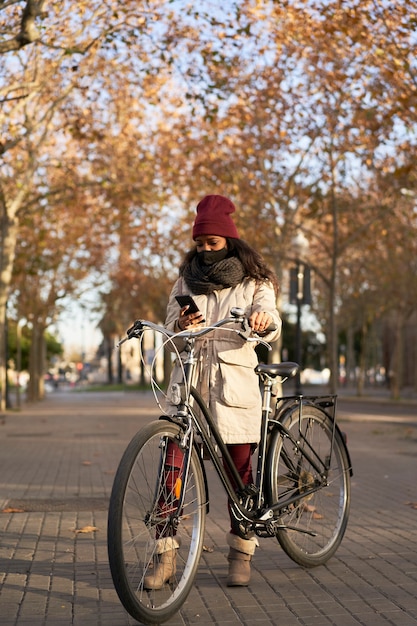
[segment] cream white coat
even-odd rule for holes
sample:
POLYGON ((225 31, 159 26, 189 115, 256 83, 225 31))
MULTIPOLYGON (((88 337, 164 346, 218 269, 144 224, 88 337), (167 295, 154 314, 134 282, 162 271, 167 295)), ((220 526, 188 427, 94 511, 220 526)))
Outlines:
MULTIPOLYGON (((214 331, 196 342, 198 365, 194 384, 204 398, 212 412, 225 443, 255 443, 259 441, 261 417, 261 401, 258 376, 253 372, 259 360, 255 351, 255 343, 249 343, 225 328, 214 331)), ((281 330, 281 320, 277 310, 274 289, 270 283, 258 283, 252 279, 245 279, 237 286, 216 291, 208 295, 195 295, 188 289, 184 280, 180 277, 174 285, 169 300, 165 325, 168 330, 174 330, 176 321, 179 316, 180 308, 174 297, 180 294, 191 294, 203 315, 208 326, 230 315, 230 310, 234 307, 242 308, 248 317, 253 312, 268 312, 273 318, 278 329, 265 336, 265 340, 270 342, 277 339, 281 330)), ((181 381, 181 368, 176 362, 171 377, 171 383, 181 381)), ((230 324, 236 329, 236 324, 230 324)))

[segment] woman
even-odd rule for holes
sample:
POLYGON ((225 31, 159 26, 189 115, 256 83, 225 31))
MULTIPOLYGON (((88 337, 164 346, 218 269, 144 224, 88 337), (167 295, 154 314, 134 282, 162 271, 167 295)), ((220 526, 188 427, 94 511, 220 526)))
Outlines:
MULTIPOLYGON (((195 245, 186 255, 180 269, 180 275, 173 287, 169 300, 165 325, 168 330, 179 331, 192 328, 202 323, 209 325, 230 315, 230 311, 234 306, 244 309, 253 332, 261 333, 266 341, 274 341, 280 335, 281 322, 276 306, 278 287, 277 279, 258 253, 240 238, 231 216, 236 207, 229 199, 220 195, 207 195, 198 205, 192 235, 195 245), (198 313, 188 313, 188 306, 180 308, 174 296, 191 294, 199 309, 198 313), (277 329, 264 335, 265 331, 273 323, 277 329)), ((197 341, 198 371, 196 386, 207 402, 244 484, 253 484, 251 461, 252 449, 260 439, 261 401, 258 378, 254 371, 258 362, 254 343, 247 343, 237 335, 222 328, 197 341)), ((250 562, 257 543, 256 537, 247 541, 236 534, 231 523, 231 529, 227 536, 229 565, 228 586, 248 586, 250 579, 250 562)), ((176 543, 174 538, 160 539, 162 555, 161 564, 152 577, 147 577, 147 588, 158 588, 175 573, 176 543)), ((177 364, 172 371, 171 383, 181 379, 181 368, 177 364)))

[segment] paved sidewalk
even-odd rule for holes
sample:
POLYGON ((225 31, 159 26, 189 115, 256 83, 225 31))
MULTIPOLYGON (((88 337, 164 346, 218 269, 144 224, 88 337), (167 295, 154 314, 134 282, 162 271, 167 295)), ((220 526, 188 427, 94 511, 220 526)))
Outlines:
MULTIPOLYGON (((20 413, 9 412, 0 427, 0 617, 1 626, 120 626, 137 624, 123 609, 114 591, 107 562, 106 539, 107 503, 116 467, 128 440, 140 427, 159 413, 150 394, 128 393, 83 393, 58 391, 38 405, 24 407, 20 413)), ((252 583, 249 588, 226 588, 225 581, 227 567, 225 533, 226 527, 226 503, 212 470, 208 470, 211 493, 211 511, 208 517, 205 542, 214 551, 204 553, 194 587, 182 611, 166 624, 232 625, 333 626, 417 625, 417 407, 367 403, 340 401, 341 428, 346 432, 354 469, 350 523, 342 545, 327 565, 307 571, 294 564, 272 539, 263 540, 254 558, 252 583)))

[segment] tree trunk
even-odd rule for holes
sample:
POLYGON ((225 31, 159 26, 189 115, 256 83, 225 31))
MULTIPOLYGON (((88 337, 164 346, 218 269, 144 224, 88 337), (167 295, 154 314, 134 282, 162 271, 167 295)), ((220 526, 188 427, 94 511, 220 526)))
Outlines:
POLYGON ((356 381, 356 366, 354 348, 354 337, 353 330, 350 325, 347 330, 347 335, 346 358, 346 384, 349 385, 351 381, 356 381))
POLYGON ((170 378, 172 369, 172 353, 165 345, 163 353, 164 357, 163 370, 164 383, 166 389, 167 388, 169 383, 170 378))
POLYGON ((328 334, 329 342, 329 357, 331 374, 329 383, 330 387, 330 393, 334 394, 337 392, 338 380, 338 354, 337 331, 335 309, 335 298, 336 300, 335 291, 335 280, 332 279, 329 294, 329 330, 328 334))
POLYGON ((113 349, 113 339, 109 336, 105 338, 107 350, 107 380, 108 384, 113 384, 114 380, 113 369, 112 359, 113 349))
POLYGON ((392 360, 392 365, 390 373, 390 385, 391 397, 394 399, 399 399, 402 382, 402 359, 403 355, 402 334, 402 316, 400 312, 398 312, 395 320, 393 349, 392 360))
POLYGON ((359 372, 357 380, 357 396, 362 396, 364 391, 365 378, 366 366, 366 358, 368 337, 367 328, 366 324, 363 324, 362 331, 362 335, 361 350, 359 358, 359 372))
POLYGON ((119 348, 117 351, 117 383, 122 385, 123 381, 123 367, 121 350, 119 348))
POLYGON ((0 234, 0 338, 0 413, 4 413, 6 409, 7 369, 6 340, 5 342, 6 327, 7 303, 11 281, 14 260, 18 229, 18 220, 14 209, 8 210, 2 193, 0 188, 0 209, 1 213, 0 234))
POLYGON ((329 154, 330 160, 332 181, 331 188, 331 207, 333 230, 333 245, 332 252, 329 291, 329 350, 331 377, 330 378, 330 393, 337 394, 339 365, 338 358, 338 334, 335 310, 337 290, 337 276, 339 249, 338 234, 338 208, 336 198, 335 166, 333 160, 333 153, 331 149, 329 154))
POLYGON ((30 376, 28 388, 28 400, 32 402, 40 400, 45 396, 44 378, 46 361, 46 351, 44 334, 45 330, 45 326, 44 323, 37 321, 33 321, 32 338, 29 360, 29 374, 30 376))

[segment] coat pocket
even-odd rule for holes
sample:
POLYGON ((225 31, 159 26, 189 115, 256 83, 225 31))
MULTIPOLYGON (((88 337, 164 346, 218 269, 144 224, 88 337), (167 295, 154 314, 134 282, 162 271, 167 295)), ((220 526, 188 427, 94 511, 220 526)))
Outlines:
POLYGON ((219 352, 218 355, 221 378, 221 387, 220 396, 223 402, 230 407, 245 408, 250 408, 256 406, 259 401, 259 382, 254 370, 258 362, 256 354, 253 350, 246 351, 241 348, 237 350, 230 350, 219 352))

